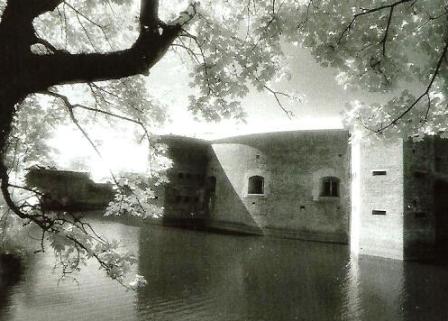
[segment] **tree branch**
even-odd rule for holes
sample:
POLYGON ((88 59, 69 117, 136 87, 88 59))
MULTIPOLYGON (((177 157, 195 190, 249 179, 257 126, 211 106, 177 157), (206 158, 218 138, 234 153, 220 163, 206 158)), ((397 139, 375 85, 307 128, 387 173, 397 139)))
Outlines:
MULTIPOLYGON (((349 33, 356 21, 359 17, 377 12, 386 9, 392 9, 395 7, 399 5, 413 1, 414 0, 400 0, 391 4, 379 6, 371 9, 362 8, 362 11, 354 15, 351 21, 345 28, 338 38, 337 43, 339 44, 347 33, 349 33)), ((390 20, 392 15, 392 10, 391 11, 388 19, 390 20)), ((389 20, 387 27, 387 29, 390 23, 390 21, 389 20)))
MULTIPOLYGON (((154 0, 142 0, 141 17, 141 28, 139 36, 133 45, 128 49, 106 53, 74 54, 63 51, 59 51, 46 55, 25 55, 22 64, 30 67, 23 71, 23 76, 20 82, 28 85, 27 92, 43 91, 54 85, 62 84, 79 83, 117 79, 139 74, 147 74, 150 68, 160 60, 180 33, 184 25, 193 19, 196 14, 196 3, 191 4, 187 10, 181 13, 178 18, 169 23, 160 22, 157 16, 158 1, 154 0)), ((50 45, 46 42, 45 47, 53 49, 50 45)), ((12 74, 17 75, 16 70, 11 70, 12 74)))
MULTIPOLYGON (((410 112, 426 95, 429 99, 428 101, 430 105, 430 101, 429 92, 434 82, 438 75, 443 62, 448 50, 448 39, 446 37, 444 47, 438 61, 433 74, 430 81, 425 90, 420 96, 415 99, 413 103, 408 106, 405 110, 386 125, 381 127, 380 129, 376 130, 377 134, 381 132, 392 126, 397 124, 397 122, 410 112)), ((428 115, 430 107, 429 105, 425 114, 428 115)))

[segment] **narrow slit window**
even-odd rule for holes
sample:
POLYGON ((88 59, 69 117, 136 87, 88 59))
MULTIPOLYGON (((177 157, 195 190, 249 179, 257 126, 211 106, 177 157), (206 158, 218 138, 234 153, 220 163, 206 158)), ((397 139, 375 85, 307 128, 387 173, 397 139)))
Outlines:
POLYGON ((415 212, 415 217, 418 218, 425 218, 427 216, 425 212, 415 212))
POLYGON ((383 176, 387 175, 387 171, 385 170, 373 170, 372 173, 373 176, 383 176))
POLYGON ((386 215, 386 210, 372 210, 372 215, 386 215))
POLYGON ((264 194, 264 178, 261 176, 251 176, 253 177, 249 177, 248 186, 248 194, 264 194))
POLYGON ((321 188, 321 192, 320 196, 327 197, 338 197, 339 195, 339 179, 336 177, 324 177, 322 180, 321 188))

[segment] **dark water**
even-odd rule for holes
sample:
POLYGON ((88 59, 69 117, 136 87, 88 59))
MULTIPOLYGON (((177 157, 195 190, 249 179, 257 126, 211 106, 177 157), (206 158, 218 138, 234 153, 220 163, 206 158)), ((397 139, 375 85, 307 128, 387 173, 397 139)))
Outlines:
POLYGON ((59 275, 53 272, 54 259, 51 253, 35 255, 27 261, 20 282, 0 287, 0 320, 78 320, 118 320, 191 321, 214 320, 218 321, 337 320, 418 320, 431 321, 448 320, 448 267, 443 265, 422 264, 372 258, 350 259, 347 246, 256 237, 231 236, 150 226, 142 228, 97 221, 97 225, 108 234, 121 239, 139 255, 139 263, 135 271, 146 276, 149 285, 136 292, 128 292, 112 281, 104 277, 94 264, 87 265, 77 277, 79 285, 71 281, 58 282, 59 275))

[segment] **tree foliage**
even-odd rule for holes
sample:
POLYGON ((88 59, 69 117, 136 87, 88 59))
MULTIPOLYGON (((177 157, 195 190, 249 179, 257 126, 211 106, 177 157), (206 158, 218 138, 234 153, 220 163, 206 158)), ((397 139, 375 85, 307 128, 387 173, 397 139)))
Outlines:
MULTIPOLYGON (((374 92, 391 93, 391 100, 370 105, 355 101, 348 115, 349 122, 358 122, 377 133, 405 135, 446 132, 447 28, 447 3, 441 0, 307 0, 247 0, 243 1, 223 0, 201 2, 142 0, 0 0, 0 152, 1 156, 0 173, 2 194, 9 208, 17 217, 36 224, 42 228, 42 251, 47 237, 66 270, 77 269, 82 260, 93 256, 110 276, 121 281, 135 259, 129 254, 120 254, 116 243, 103 239, 86 223, 72 216, 44 212, 40 205, 40 192, 24 187, 23 170, 33 164, 52 165, 45 142, 56 126, 69 122, 76 126, 92 147, 100 154, 95 142, 88 130, 92 123, 122 121, 135 125, 140 138, 147 141, 151 160, 150 176, 161 183, 164 179, 163 170, 169 166, 161 146, 156 145, 152 132, 167 119, 165 106, 147 86, 146 76, 152 67, 170 51, 177 57, 171 64, 186 63, 191 72, 191 85, 194 89, 187 108, 197 116, 209 120, 245 116, 240 100, 254 88, 272 95, 279 107, 291 117, 285 101, 295 97, 294 93, 279 91, 273 83, 290 77, 283 54, 284 46, 298 45, 308 48, 319 64, 338 69, 338 81, 346 87, 363 88, 374 92)), ((108 209, 108 214, 127 213, 143 216, 161 212, 149 204, 154 195, 150 187, 134 177, 121 178, 113 176, 117 191, 116 202, 108 209)))
POLYGON ((446 136, 447 112, 447 55, 448 40, 447 19, 448 9, 446 1, 399 0, 395 1, 309 1, 301 26, 301 33, 303 45, 310 48, 313 55, 320 64, 337 68, 339 72, 338 80, 347 87, 364 88, 370 91, 383 93, 392 92, 393 99, 369 105, 362 102, 355 102, 349 116, 349 121, 359 121, 370 130, 387 135, 409 136, 441 133, 446 136), (324 19, 330 15, 332 19, 324 19))

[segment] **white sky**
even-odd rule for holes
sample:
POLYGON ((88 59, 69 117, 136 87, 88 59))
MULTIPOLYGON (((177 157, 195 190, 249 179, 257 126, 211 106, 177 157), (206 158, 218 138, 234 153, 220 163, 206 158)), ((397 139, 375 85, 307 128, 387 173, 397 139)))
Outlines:
MULTIPOLYGON (((273 96, 268 93, 253 92, 243 101, 243 106, 248 116, 245 123, 226 120, 219 123, 198 122, 185 108, 191 90, 188 86, 190 79, 188 75, 189 71, 179 63, 173 68, 172 59, 162 59, 151 71, 148 84, 150 91, 157 94, 169 108, 171 123, 160 132, 203 138, 215 138, 234 135, 261 132, 307 129, 342 128, 342 114, 348 102, 355 99, 374 100, 374 95, 363 92, 354 93, 346 91, 335 80, 336 72, 328 68, 323 68, 316 64, 308 52, 300 48, 290 48, 287 52, 291 66, 292 80, 272 86, 280 90, 292 90, 301 93, 304 97, 303 101, 289 107, 296 116, 290 120, 278 106, 273 96)), ((108 175, 108 167, 115 171, 142 172, 146 171, 146 144, 136 144, 132 130, 127 131, 105 128, 90 129, 90 136, 103 141, 100 148, 104 160, 98 158, 80 134, 73 129, 63 128, 56 131, 52 144, 59 152, 57 157, 59 166, 68 169, 79 160, 83 161, 95 180, 108 175)))

